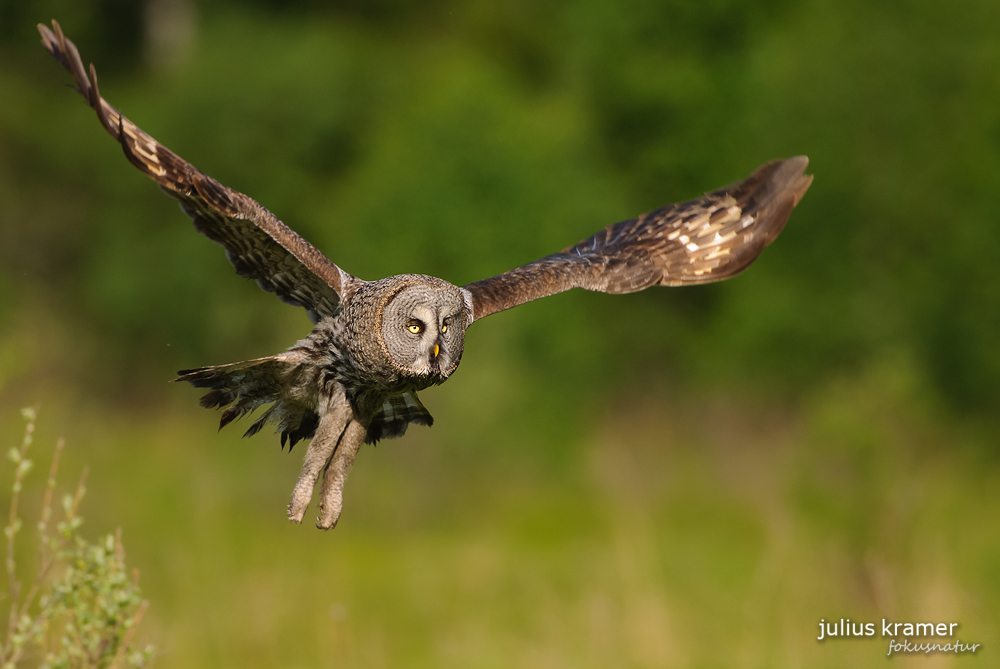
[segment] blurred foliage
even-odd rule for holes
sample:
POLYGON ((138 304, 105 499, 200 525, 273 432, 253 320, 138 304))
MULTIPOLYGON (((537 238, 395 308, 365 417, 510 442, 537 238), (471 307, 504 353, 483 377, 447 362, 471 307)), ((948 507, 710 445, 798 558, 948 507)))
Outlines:
POLYGON ((989 0, 931 2, 544 1, 278 0, 0 0, 0 399, 13 405, 43 397, 105 473, 106 522, 122 522, 149 568, 160 630, 177 645, 162 661, 175 666, 723 666, 861 666, 884 649, 814 641, 820 617, 949 616, 991 648, 1000 600, 1000 545, 994 532, 1000 359, 1000 225, 1000 14, 989 0), (348 489, 346 516, 333 536, 279 524, 297 458, 278 458, 267 439, 213 434, 190 389, 163 384, 176 369, 266 355, 290 345, 310 329, 306 317, 234 276, 218 248, 192 232, 185 216, 126 162, 38 42, 34 24, 55 17, 97 69, 103 94, 141 127, 212 176, 262 202, 347 270, 367 280, 414 270, 466 284, 560 249, 613 222, 736 180, 769 159, 807 153, 816 180, 780 238, 745 275, 718 285, 613 296, 572 291, 492 317, 469 330, 464 363, 454 379, 423 397, 438 422, 362 455, 348 489))
POLYGON ((77 532, 84 521, 78 512, 84 493, 85 470, 74 495, 64 495, 62 502, 64 518, 53 526, 52 501, 64 442, 60 439, 53 456, 45 489, 38 524, 38 562, 32 579, 25 581, 17 571, 18 553, 25 552, 15 540, 23 525, 20 504, 25 478, 34 463, 27 456, 34 439, 36 412, 32 409, 23 409, 26 427, 20 447, 11 448, 7 457, 15 466, 8 523, 6 527, 8 588, 3 598, 9 602, 10 610, 6 636, 0 646, 0 662, 5 669, 35 665, 41 669, 100 668, 116 669, 145 667, 155 651, 151 645, 142 650, 132 647, 132 638, 148 604, 140 599, 136 573, 131 578, 125 567, 120 531, 92 545, 77 532))
MULTIPOLYGON (((545 392, 577 393, 593 375, 627 385, 652 356, 683 379, 725 383, 734 376, 792 395, 805 382, 860 368, 890 350, 906 349, 956 410, 997 410, 999 275, 987 260, 999 251, 998 213, 997 16, 990 3, 968 0, 947 8, 930 4, 681 2, 573 3, 341 2, 247 3, 150 0, 190 12, 190 36, 158 41, 138 2, 1 2, 4 103, 0 125, 0 172, 3 176, 2 291, 8 322, 40 300, 87 342, 106 388, 121 383, 139 364, 168 369, 287 345, 307 328, 303 321, 239 282, 213 246, 192 234, 173 206, 129 170, 79 101, 56 85, 67 78, 38 52, 33 22, 55 14, 103 75, 106 95, 137 122, 204 170, 259 199, 353 273, 368 279, 415 270, 466 283, 560 249, 606 224, 742 177, 765 159, 807 152, 817 179, 779 243, 740 281, 680 291, 660 290, 626 298, 563 296, 503 317, 522 364, 554 383, 545 392), (182 51, 177 58, 156 58, 145 42, 182 51), (578 351, 593 351, 586 365, 565 365, 578 351)), ((92 379, 95 365, 82 363, 77 372, 92 379)))

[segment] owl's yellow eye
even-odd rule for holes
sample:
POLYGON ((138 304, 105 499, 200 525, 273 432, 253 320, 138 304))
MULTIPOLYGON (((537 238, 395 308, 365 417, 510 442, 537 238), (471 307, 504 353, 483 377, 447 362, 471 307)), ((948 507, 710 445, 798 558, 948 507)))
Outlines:
POLYGON ((442 324, 441 331, 442 333, 446 333, 447 331, 448 325, 449 324, 446 323, 442 324))
POLYGON ((422 324, 417 321, 412 321, 408 326, 409 331, 414 334, 420 334, 423 330, 422 324))

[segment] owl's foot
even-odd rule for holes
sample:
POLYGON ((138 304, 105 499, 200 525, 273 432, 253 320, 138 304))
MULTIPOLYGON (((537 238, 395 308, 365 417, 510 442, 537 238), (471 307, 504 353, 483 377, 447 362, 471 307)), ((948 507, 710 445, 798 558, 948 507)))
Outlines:
POLYGON ((342 511, 343 503, 343 488, 348 474, 352 466, 357 453, 364 441, 367 431, 365 427, 356 421, 351 421, 340 440, 331 460, 325 470, 321 489, 319 507, 320 513, 316 523, 317 528, 327 530, 335 527, 342 511))
POLYGON ((329 399, 326 410, 321 412, 320 421, 315 434, 306 452, 300 475, 287 508, 287 516, 292 522, 301 523, 312 496, 313 491, 321 473, 331 465, 339 445, 347 434, 349 425, 352 421, 353 411, 342 390, 339 390, 329 399))

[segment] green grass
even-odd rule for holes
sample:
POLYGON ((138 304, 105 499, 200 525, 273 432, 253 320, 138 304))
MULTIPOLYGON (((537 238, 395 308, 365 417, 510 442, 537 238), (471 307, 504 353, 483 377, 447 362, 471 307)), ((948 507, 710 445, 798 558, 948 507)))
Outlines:
POLYGON ((427 394, 439 424, 362 451, 348 485, 346 513, 337 529, 327 533, 286 522, 283 509, 302 454, 281 454, 273 437, 241 441, 236 430, 215 435, 210 416, 193 405, 111 413, 54 398, 40 432, 71 427, 69 457, 91 463, 88 526, 101 531, 121 525, 132 563, 142 569, 144 593, 152 603, 142 635, 162 648, 159 667, 709 667, 876 666, 887 651, 887 638, 816 641, 819 620, 959 622, 958 638, 992 648, 999 640, 993 623, 1000 599, 1000 540, 989 531, 999 511, 1000 465, 971 424, 938 419, 931 396, 900 362, 817 390, 793 407, 732 395, 626 397, 587 417, 566 458, 554 463, 515 445, 527 429, 499 419, 489 439, 472 441, 462 427, 463 389, 457 380, 427 394))
POLYGON ((139 597, 138 572, 130 573, 125 564, 125 554, 119 531, 93 543, 82 537, 80 507, 86 491, 86 468, 72 493, 62 495, 60 505, 55 497, 64 440, 60 439, 52 452, 43 491, 37 498, 38 521, 31 518, 25 530, 23 503, 24 484, 35 463, 33 450, 36 410, 28 408, 21 411, 26 423, 20 445, 11 447, 6 455, 13 473, 7 524, 5 528, 7 587, 2 594, 8 609, 7 629, 0 639, 0 664, 6 669, 29 666, 44 669, 139 669, 147 664, 155 651, 153 646, 137 649, 133 638, 148 604, 139 597))

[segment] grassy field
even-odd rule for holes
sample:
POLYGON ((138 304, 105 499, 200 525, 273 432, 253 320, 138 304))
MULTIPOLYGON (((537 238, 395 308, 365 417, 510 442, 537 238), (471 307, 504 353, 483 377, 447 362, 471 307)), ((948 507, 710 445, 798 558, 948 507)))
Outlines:
MULTIPOLYGON (((85 532, 97 534, 122 526, 131 565, 141 568, 144 594, 152 603, 141 636, 160 645, 159 667, 664 667, 809 667, 880 666, 887 638, 816 640, 819 620, 959 622, 958 639, 982 644, 987 655, 997 642, 1000 540, 992 530, 999 508, 1000 467, 988 441, 971 423, 941 427, 923 390, 895 366, 833 383, 792 406, 774 406, 736 393, 684 397, 664 392, 622 398, 590 415, 559 461, 537 456, 517 441, 533 439, 506 415, 483 427, 511 440, 505 448, 470 437, 462 420, 469 394, 457 379, 428 395, 439 424, 362 452, 349 484, 347 511, 331 534, 287 523, 282 511, 300 459, 264 439, 240 442, 236 432, 213 436, 209 417, 186 405, 114 413, 56 396, 44 409, 37 447, 40 454, 58 433, 71 434, 64 473, 86 461, 91 465, 85 532)), ((952 666, 969 658, 940 655, 895 658, 903 666, 952 666)), ((8 419, 3 432, 13 442, 19 425, 8 419)))

